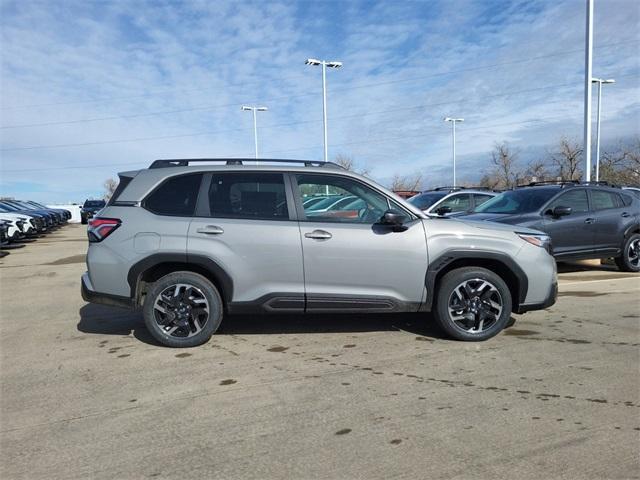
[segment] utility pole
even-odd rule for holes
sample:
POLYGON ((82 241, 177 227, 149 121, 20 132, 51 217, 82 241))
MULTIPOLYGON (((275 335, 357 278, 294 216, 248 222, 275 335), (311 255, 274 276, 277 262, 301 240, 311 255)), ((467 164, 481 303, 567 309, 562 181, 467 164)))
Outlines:
POLYGON ((256 163, 257 165, 258 153, 258 145, 257 122, 257 111, 267 111, 268 109, 267 107, 259 106, 246 106, 242 105, 241 110, 246 111, 252 111, 253 115, 254 133, 255 155, 256 163))
POLYGON ((607 79, 593 78, 591 83, 597 83, 598 85, 597 117, 596 130, 596 157, 595 161, 596 163, 595 180, 599 182, 600 147, 600 139, 601 117, 601 109, 602 87, 603 84, 611 84, 615 83, 615 79, 607 79))
POLYGON ((586 0, 586 27, 585 50, 585 87, 584 110, 584 126, 583 149, 586 164, 585 167, 585 180, 590 182, 591 178, 591 113, 592 91, 592 61, 593 39, 593 18, 594 0, 586 0))
POLYGON ((328 160, 328 145, 327 122, 327 111, 326 88, 326 68, 328 67, 337 69, 342 67, 342 62, 336 61, 327 61, 310 58, 306 60, 305 65, 322 66, 322 80, 323 102, 323 124, 324 154, 323 158, 326 163, 328 160))
POLYGON ((464 122, 464 118, 455 118, 448 117, 444 118, 444 122, 451 122, 452 126, 452 148, 453 170, 453 186, 456 187, 456 127, 456 123, 460 122, 464 122))

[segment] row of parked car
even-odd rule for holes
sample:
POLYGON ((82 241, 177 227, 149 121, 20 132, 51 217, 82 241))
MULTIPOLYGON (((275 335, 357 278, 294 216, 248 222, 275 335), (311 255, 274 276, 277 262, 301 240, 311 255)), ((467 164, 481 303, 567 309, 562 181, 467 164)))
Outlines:
POLYGON ((10 199, 0 200, 0 247, 3 251, 2 256, 7 255, 4 250, 23 247, 25 239, 31 239, 54 230, 68 222, 72 213, 65 209, 51 208, 34 201, 26 201, 10 199))
MULTIPOLYGON (((526 227, 544 232, 551 237, 553 253, 557 260, 613 258, 620 269, 626 271, 640 271, 640 235, 628 235, 639 223, 638 200, 640 196, 640 187, 616 187, 603 182, 553 181, 532 183, 512 190, 501 191, 478 187, 440 187, 421 192, 406 200, 430 217, 454 217, 469 220, 489 221, 526 227)), ((350 194, 309 195, 304 199, 303 206, 307 216, 340 219, 356 218, 365 204, 362 199, 350 194)))
POLYGON ((604 182, 552 181, 548 182, 535 182, 515 189, 502 192, 478 188, 442 187, 427 191, 411 197, 408 201, 428 215, 434 217, 459 217, 463 220, 488 221, 540 230, 550 236, 554 255, 557 260, 598 259, 612 258, 622 271, 640 271, 640 235, 629 233, 637 231, 640 220, 640 187, 617 187, 604 182))

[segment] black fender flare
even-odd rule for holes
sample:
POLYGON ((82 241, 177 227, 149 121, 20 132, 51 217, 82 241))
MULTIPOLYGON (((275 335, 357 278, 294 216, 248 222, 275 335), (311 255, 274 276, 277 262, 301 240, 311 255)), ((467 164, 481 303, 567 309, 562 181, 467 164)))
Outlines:
POLYGON ((128 272, 127 279, 130 289, 132 299, 137 299, 139 282, 143 273, 156 266, 167 263, 177 263, 189 265, 193 265, 205 270, 215 281, 222 290, 221 294, 226 303, 232 302, 233 294, 233 282, 229 274, 216 262, 210 258, 200 255, 194 255, 175 253, 157 253, 144 258, 132 265, 128 272))
POLYGON ((528 290, 528 279, 525 273, 513 258, 506 254, 497 252, 477 250, 453 249, 445 251, 431 261, 427 270, 425 281, 427 296, 420 310, 429 311, 432 309, 435 297, 436 285, 436 280, 439 274, 447 269, 451 264, 460 260, 485 260, 496 261, 502 264, 517 278, 518 282, 517 298, 512 298, 513 310, 516 311, 525 301, 528 290))

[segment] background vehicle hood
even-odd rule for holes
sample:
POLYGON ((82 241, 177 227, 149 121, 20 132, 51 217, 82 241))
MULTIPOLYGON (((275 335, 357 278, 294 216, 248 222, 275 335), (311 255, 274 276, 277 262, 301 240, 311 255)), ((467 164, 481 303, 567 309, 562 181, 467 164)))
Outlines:
POLYGON ((519 223, 522 219, 524 215, 522 214, 506 214, 484 213, 473 213, 465 216, 464 217, 465 220, 476 221, 488 221, 509 224, 513 225, 519 223))
POLYGON ((510 232, 514 232, 534 234, 544 234, 543 232, 523 226, 498 223, 491 221, 485 221, 469 218, 472 216, 466 216, 459 218, 449 220, 453 222, 460 222, 472 227, 487 230, 510 232))

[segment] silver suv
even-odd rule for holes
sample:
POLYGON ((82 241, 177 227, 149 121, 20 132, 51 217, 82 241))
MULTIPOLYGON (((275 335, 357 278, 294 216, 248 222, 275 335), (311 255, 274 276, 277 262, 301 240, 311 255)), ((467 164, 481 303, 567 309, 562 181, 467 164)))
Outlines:
POLYGON ((491 223, 430 217, 374 182, 331 163, 307 161, 263 160, 260 165, 248 165, 249 160, 158 160, 147 169, 121 173, 119 186, 107 206, 89 224, 88 270, 82 277, 82 295, 86 301, 141 309, 149 332, 162 344, 173 347, 195 346, 206 342, 221 324, 223 314, 290 313, 432 312, 449 336, 461 340, 486 340, 501 331, 512 314, 552 306, 557 296, 556 268, 548 236, 534 230, 491 223), (322 194, 354 197, 353 208, 308 212, 304 205, 307 198, 322 194))

